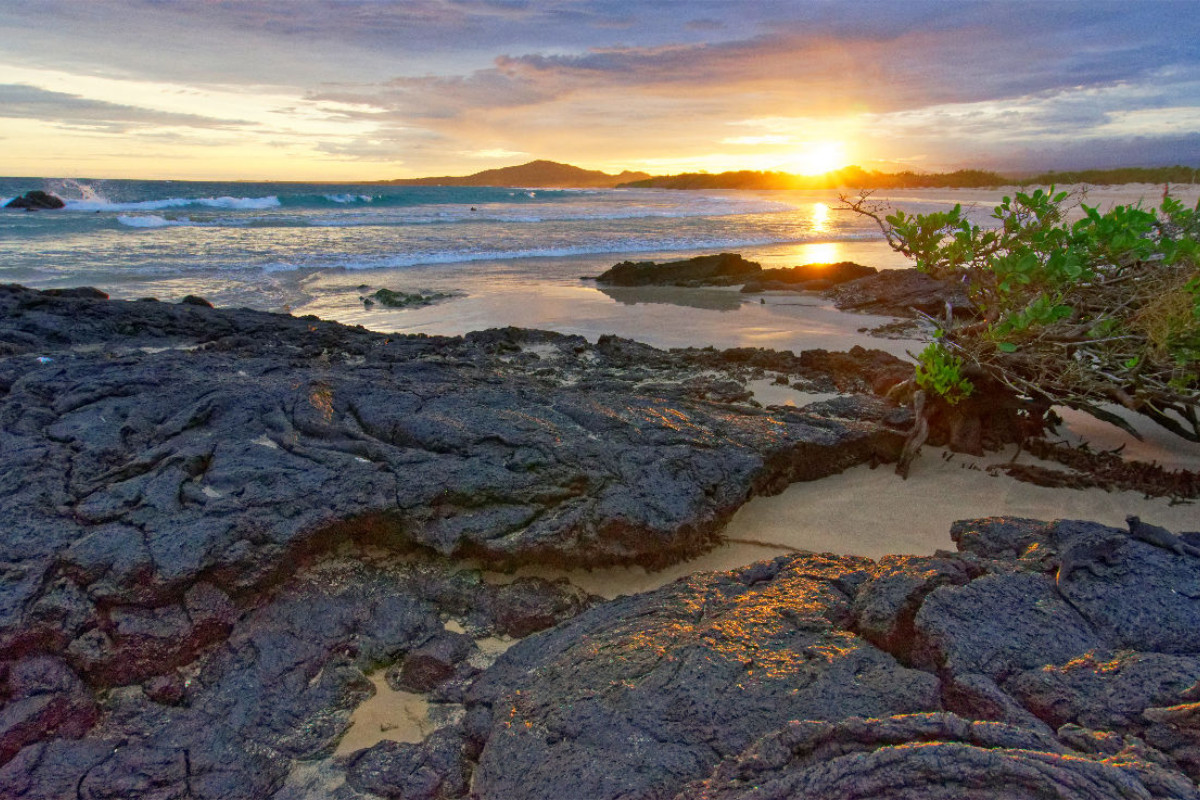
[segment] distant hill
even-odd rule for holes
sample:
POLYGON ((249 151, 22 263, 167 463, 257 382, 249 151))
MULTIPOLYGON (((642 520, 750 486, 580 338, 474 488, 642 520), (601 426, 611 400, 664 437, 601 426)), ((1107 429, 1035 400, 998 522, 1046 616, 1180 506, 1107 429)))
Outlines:
POLYGON ((822 175, 805 176, 779 172, 744 171, 716 173, 689 173, 636 180, 620 185, 625 188, 703 189, 824 189, 846 187, 862 189, 933 188, 982 188, 1011 185, 1033 185, 1085 183, 1112 185, 1131 183, 1195 183, 1200 173, 1196 168, 1176 165, 1172 167, 1144 168, 1124 168, 1067 172, 1051 172, 1029 177, 1006 176, 994 172, 970 169, 941 173, 919 173, 908 171, 893 173, 868 171, 856 166, 851 166, 822 175))
POLYGON ((621 184, 647 179, 651 177, 648 173, 627 171, 614 175, 547 160, 536 160, 522 165, 488 170, 465 176, 450 176, 392 180, 384 182, 391 185, 430 186, 484 186, 550 188, 611 188, 621 184))

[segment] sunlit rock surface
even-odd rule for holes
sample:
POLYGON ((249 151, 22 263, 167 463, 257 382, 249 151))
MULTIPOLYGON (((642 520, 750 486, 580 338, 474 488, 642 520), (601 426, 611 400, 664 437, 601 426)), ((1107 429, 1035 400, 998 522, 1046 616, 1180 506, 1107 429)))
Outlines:
POLYGON ((667 353, 630 342, 505 329, 455 339, 387 336, 318 321, 187 304, 109 302, 92 289, 45 293, 0 286, 0 798, 433 798, 1200 797, 1200 566, 1194 533, 1157 543, 1087 521, 963 520, 951 532, 960 552, 881 559, 798 554, 728 572, 696 574, 650 593, 604 602, 560 581, 491 582, 463 565, 671 563, 711 544, 727 516, 749 497, 862 462, 893 457, 908 416, 877 397, 900 373, 885 355, 692 350, 667 353), (757 408, 743 386, 766 371, 858 394, 799 409, 757 408))

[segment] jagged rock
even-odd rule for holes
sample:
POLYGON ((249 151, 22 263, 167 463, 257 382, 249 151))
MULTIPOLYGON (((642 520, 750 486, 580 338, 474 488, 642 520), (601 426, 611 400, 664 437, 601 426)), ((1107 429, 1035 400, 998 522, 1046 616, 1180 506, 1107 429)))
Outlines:
POLYGON ((1018 559, 1031 548, 1039 548, 1045 550, 1049 547, 1052 525, 1044 521, 1007 517, 993 517, 958 521, 952 524, 950 534, 952 540, 961 552, 974 554, 986 559, 1018 559))
MULTIPOLYGON (((1200 781, 1200 702, 1188 702, 1172 706, 1146 708, 1142 715, 1148 724, 1143 735, 1147 743, 1168 754, 1193 780, 1200 781)), ((1194 687, 1188 694, 1193 698, 1197 695, 1194 687)))
POLYGON ((811 264, 786 268, 763 269, 758 263, 746 260, 738 254, 724 253, 664 263, 646 262, 621 262, 595 278, 598 283, 614 286, 670 285, 677 286, 728 286, 744 284, 742 291, 749 293, 770 290, 823 290, 838 284, 875 274, 877 270, 852 262, 840 262, 829 264, 811 264))
POLYGON ((456 297, 456 293, 422 291, 410 293, 382 288, 361 299, 367 307, 372 306, 376 302, 388 308, 418 308, 427 306, 456 297))
POLYGON ((1180 701, 1182 693, 1200 680, 1200 658, 1148 652, 1142 653, 1126 651, 1107 656, 1091 653, 1065 663, 1052 663, 1014 676, 1007 684, 1008 691, 1027 708, 1055 728, 1071 723, 1088 728, 1142 735, 1148 722, 1144 715, 1150 707, 1174 705, 1180 701))
POLYGON ((572 797, 670 796, 687 780, 704 776, 722 756, 733 756, 790 719, 840 719, 849 714, 877 716, 939 708, 938 681, 933 675, 901 667, 893 658, 841 628, 851 617, 849 594, 871 564, 863 559, 815 557, 782 558, 733 572, 691 577, 655 592, 602 605, 553 630, 529 638, 512 648, 477 682, 468 695, 468 705, 487 707, 491 718, 472 788, 480 798, 542 798, 560 796, 568 775, 572 797))
POLYGON ((746 260, 738 254, 722 253, 717 255, 699 256, 689 259, 664 263, 646 262, 621 262, 595 278, 598 283, 620 286, 666 285, 731 285, 741 283, 748 277, 759 275, 762 267, 757 263, 746 260))
POLYGON ((985 674, 999 681, 1019 671, 1035 668, 1047 663, 1063 663, 1105 645, 1086 619, 1058 594, 1052 577, 1038 574, 1008 573, 985 575, 964 586, 943 586, 933 591, 924 601, 914 620, 915 641, 912 648, 914 663, 933 669, 947 668, 956 672, 985 674))
POLYGON ((848 351, 842 352, 817 349, 803 351, 799 357, 801 369, 813 375, 826 375, 839 392, 868 391, 881 395, 886 393, 893 386, 912 376, 905 363, 882 351, 855 346, 848 351))
MULTIPOLYGON (((327 758, 349 725, 352 710, 375 691, 363 671, 437 649, 436 641, 455 640, 448 660, 464 664, 478 652, 469 637, 447 634, 442 618, 475 609, 479 635, 499 635, 496 623, 501 588, 479 582, 477 575, 421 564, 365 566, 358 557, 328 560, 296 576, 260 608, 239 618, 225 642, 189 668, 182 698, 170 698, 171 706, 133 686, 111 692, 103 704, 103 722, 89 731, 48 730, 41 735, 82 735, 83 739, 28 745, 0 769, 0 797, 61 797, 51 787, 86 786, 90 797, 187 796, 252 800, 273 795, 297 762, 327 758)), ((461 736, 436 748, 428 741, 418 750, 439 753, 433 762, 457 767, 461 785, 461 736)), ((576 590, 565 588, 556 623, 587 606, 576 590)), ((547 583, 540 591, 552 595, 555 587, 547 583)), ((449 771, 440 780, 449 786, 449 771)))
MULTIPOLYGON (((433 565, 363 564, 353 552, 314 566, 232 621, 227 640, 187 669, 181 696, 154 697, 134 686, 107 693, 100 723, 76 741, 59 738, 27 744, 0 771, 0 796, 49 799, 85 786, 88 796, 251 798, 462 797, 470 774, 473 798, 640 797, 752 797, 937 796, 1060 796, 1198 798, 1193 778, 1200 773, 1200 662, 1195 655, 1111 650, 1112 642, 1089 628, 1092 606, 1067 603, 1072 583, 1103 583, 1110 572, 1137 574, 1160 557, 1191 559, 1097 524, 991 518, 954 526, 962 553, 883 560, 797 554, 724 573, 692 576, 655 592, 593 606, 567 585, 526 581, 490 587, 472 573, 450 573, 433 565), (420 744, 381 744, 344 758, 329 757, 357 705, 373 691, 362 670, 427 655, 454 672, 430 696, 439 704, 463 702, 466 707, 420 744), (483 669, 468 636, 446 631, 448 617, 479 637, 547 625, 483 669), (1054 577, 1081 544, 1123 535, 1115 562, 1073 571, 1063 587, 1054 577), (856 629, 891 651, 891 655, 855 635, 856 629)), ((181 606, 186 614, 224 618, 233 601, 201 583, 181 606)), ((66 676, 31 681, 8 672, 4 686, 54 690, 79 680, 60 667, 22 674, 66 676)), ((112 632, 153 634, 171 619, 129 615, 112 632)), ((1139 597, 1108 600, 1137 610, 1139 597)))
POLYGON ((944 317, 947 301, 951 304, 955 317, 969 317, 974 315, 973 307, 963 288, 931 277, 915 268, 884 270, 876 274, 839 284, 825 292, 838 309, 882 315, 909 317, 914 316, 914 310, 939 318, 944 317))
MULTIPOLYGON (((759 348, 734 348, 723 350, 690 348, 671 351, 671 355, 684 358, 700 367, 709 368, 745 367, 753 369, 769 370, 803 379, 817 391, 863 392, 881 395, 896 384, 912 377, 912 365, 888 353, 855 345, 846 352, 812 349, 796 354, 789 351, 778 351, 759 348)), ((651 354, 631 355, 633 359, 651 357, 651 354)), ((601 337, 598 348, 606 343, 605 337, 601 337)))
POLYGON ((846 261, 828 264, 811 264, 787 268, 764 269, 742 287, 742 292, 749 293, 779 290, 806 291, 823 291, 839 284, 876 274, 877 269, 852 262, 846 261))
POLYGON ((292 562, 351 539, 392 548, 425 547, 444 554, 501 563, 664 565, 712 546, 724 521, 751 495, 842 470, 852 464, 893 457, 901 434, 879 421, 714 403, 686 392, 663 396, 636 388, 654 373, 683 384, 702 370, 693 359, 610 338, 593 347, 579 337, 508 330, 455 339, 389 336, 310 319, 188 304, 118 302, 0 287, 0 341, 25 354, 0 358, 0 508, 6 519, 4 580, 0 584, 0 646, 15 653, 65 652, 89 680, 110 686, 142 681, 183 664, 227 631, 233 610, 203 612, 185 607, 185 596, 200 580, 229 597, 256 592, 292 562), (567 377, 555 382, 532 373, 524 347, 548 347, 567 377))
POLYGON ((40 190, 32 190, 22 196, 14 198, 5 205, 6 208, 33 210, 54 210, 63 208, 65 205, 64 201, 56 196, 40 190))
POLYGON ((410 651, 398 667, 387 674, 388 683, 395 689, 413 692, 429 692, 455 674, 455 667, 467 658, 474 646, 470 637, 461 634, 445 633, 436 635, 432 640, 410 651))
POLYGON ((1003 722, 1052 736, 1054 731, 1049 725, 1010 696, 989 676, 977 673, 954 673, 949 671, 943 675, 942 699, 945 708, 967 719, 1003 722))
POLYGON ((25 746, 38 741, 55 737, 70 739, 82 737, 93 725, 98 715, 96 703, 78 676, 60 659, 47 656, 38 656, 6 665, 4 681, 0 688, 5 703, 0 711, 0 764, 7 762, 25 746))
POLYGON ((714 541, 722 521, 749 496, 887 455, 912 417, 869 393, 768 413, 742 403, 718 381, 767 376, 880 391, 895 365, 865 350, 845 354, 696 350, 666 352, 613 337, 590 346, 583 338, 505 328, 456 339, 387 336, 319 321, 185 304, 108 302, 88 291, 54 294, 0 286, 0 513, 4 514, 0 607, 0 797, 357 799, 372 796, 527 798, 647 796, 810 797, 1066 796, 1196 798, 1200 763, 1200 559, 1150 519, 1132 532, 1079 521, 969 520, 953 526, 960 553, 881 560, 803 554, 682 580, 655 592, 601 604, 566 584, 524 579, 496 587, 435 553, 490 562, 668 563, 714 541), (369 670, 426 694, 435 731, 423 741, 334 757, 355 709, 375 692, 369 670), (493 637, 526 637, 494 661, 493 637))
POLYGON ((522 578, 498 588, 496 595, 496 626, 502 634, 519 639, 552 626, 561 619, 573 617, 589 604, 590 598, 564 579, 554 583, 528 578, 522 578))
POLYGON ((675 797, 679 800, 787 800, 795 798, 840 800, 849 797, 894 798, 977 798, 1082 797, 1117 800, 1131 797, 1200 798, 1197 787, 1180 774, 1137 759, 1087 759, 1067 749, 1050 735, 1000 723, 970 722, 945 713, 918 714, 879 719, 849 719, 838 722, 797 721, 764 738, 738 758, 724 762, 709 779, 693 784, 675 797))
POLYGON ((17 800, 58 800, 80 796, 78 792, 82 778, 113 756, 113 743, 94 739, 77 741, 65 739, 54 739, 37 743, 24 748, 10 761, 0 769, 0 796, 17 800))
POLYGON ((1084 544, 1074 563, 1059 568, 1059 591, 1090 623, 1112 649, 1128 649, 1178 654, 1200 654, 1200 637, 1195 636, 1200 627, 1200 557, 1156 546, 1132 537, 1125 531, 1082 522, 1062 521, 1052 531, 1059 554, 1079 544, 1084 544), (1113 553, 1107 555, 1108 547, 1097 549, 1093 542, 1114 543, 1113 553))
POLYGON ((422 744, 410 744, 385 741, 350 757, 346 763, 347 781, 353 787, 382 797, 406 800, 435 800, 465 796, 469 780, 463 766, 462 751, 464 744, 461 732, 454 729, 442 729, 434 733, 422 744))
POLYGON ((882 649, 895 655, 905 662, 909 661, 914 640, 914 618, 928 594, 940 586, 963 585, 981 573, 981 569, 955 557, 887 556, 880 561, 876 574, 856 594, 853 606, 855 632, 882 649))

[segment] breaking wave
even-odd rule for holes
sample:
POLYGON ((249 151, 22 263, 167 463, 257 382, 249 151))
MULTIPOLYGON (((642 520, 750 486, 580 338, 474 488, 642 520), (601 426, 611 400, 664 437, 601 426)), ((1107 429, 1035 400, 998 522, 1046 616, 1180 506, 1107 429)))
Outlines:
POLYGON ((115 202, 104 199, 66 200, 66 209, 73 211, 95 211, 108 212, 131 211, 149 211, 192 206, 206 208, 237 210, 261 210, 280 207, 281 203, 276 195, 261 197, 237 197, 171 198, 130 202, 115 202))

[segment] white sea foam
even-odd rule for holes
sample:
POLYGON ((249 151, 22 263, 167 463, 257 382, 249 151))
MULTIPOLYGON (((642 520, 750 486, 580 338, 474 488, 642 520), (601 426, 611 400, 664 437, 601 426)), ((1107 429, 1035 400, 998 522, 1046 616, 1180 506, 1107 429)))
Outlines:
POLYGON ((192 224, 188 218, 176 219, 168 219, 158 215, 121 215, 117 217, 117 222, 122 225, 134 228, 156 228, 180 226, 188 226, 192 224))
POLYGON ((204 198, 171 198, 123 203, 109 201, 105 199, 85 200, 67 200, 65 209, 75 211, 149 211, 190 206, 198 206, 212 208, 243 210, 260 210, 279 207, 280 202, 277 196, 253 197, 236 197, 225 196, 204 198))
POLYGON ((344 193, 342 194, 324 194, 324 198, 332 202, 343 204, 358 202, 370 203, 373 199, 372 195, 362 194, 354 194, 344 193))

